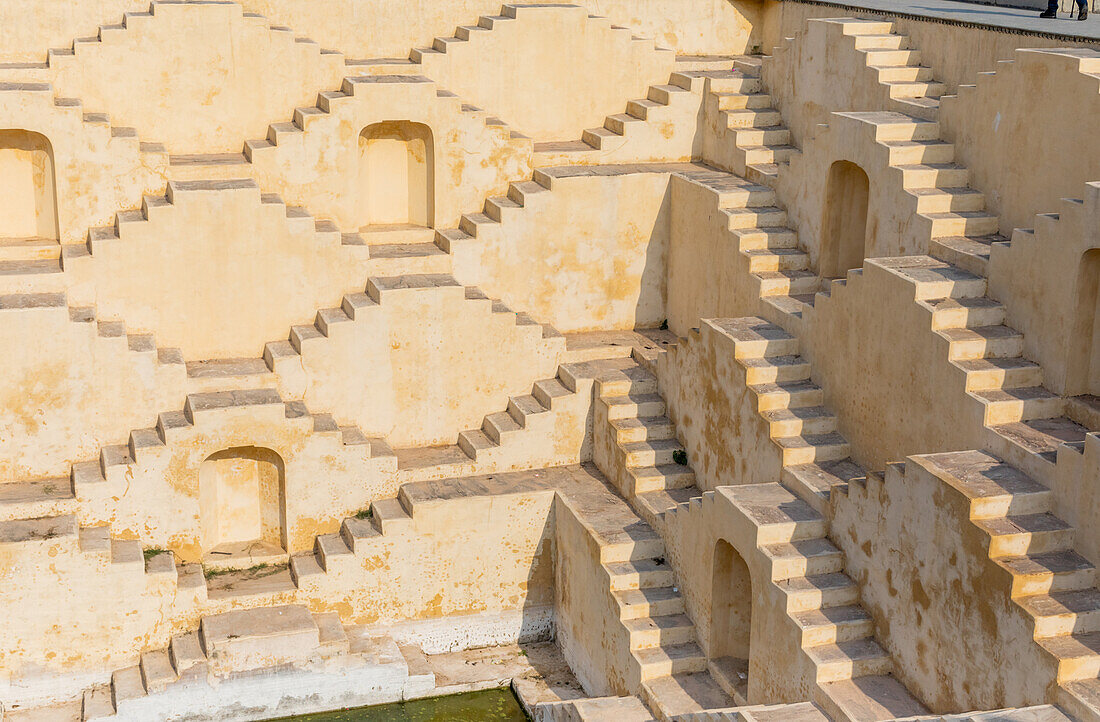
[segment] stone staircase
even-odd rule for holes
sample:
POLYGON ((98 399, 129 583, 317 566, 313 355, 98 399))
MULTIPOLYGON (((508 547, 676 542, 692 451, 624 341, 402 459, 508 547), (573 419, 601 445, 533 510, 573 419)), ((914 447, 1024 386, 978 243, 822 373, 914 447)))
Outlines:
POLYGON ((530 146, 530 139, 479 108, 461 101, 454 93, 438 87, 428 78, 421 75, 345 76, 339 90, 319 92, 315 105, 295 108, 290 121, 271 123, 265 138, 245 140, 242 153, 228 153, 174 155, 170 158, 169 177, 180 180, 206 180, 235 178, 261 175, 256 167, 262 155, 268 167, 278 166, 281 155, 298 152, 303 136, 316 124, 319 129, 347 114, 354 114, 356 104, 367 102, 363 99, 373 87, 388 86, 391 90, 398 87, 420 89, 426 92, 433 90, 435 102, 448 113, 457 113, 481 127, 497 142, 518 147, 530 146))
POLYGON ((0 518, 10 525, 30 521, 44 525, 73 514, 81 514, 81 505, 95 501, 109 504, 113 494, 126 488, 144 454, 157 454, 187 438, 197 425, 199 415, 229 412, 273 413, 276 409, 284 415, 288 424, 308 424, 314 434, 331 439, 346 447, 366 445, 369 458, 392 456, 392 452, 382 439, 367 439, 356 426, 339 426, 328 414, 313 414, 299 401, 285 402, 274 389, 248 389, 244 390, 189 394, 182 410, 160 413, 156 426, 132 430, 127 443, 104 446, 95 460, 74 462, 69 476, 0 484, 0 518))
POLYGON ((666 161, 688 161, 701 157, 703 148, 696 134, 704 87, 699 78, 705 77, 726 78, 734 75, 730 70, 737 56, 678 56, 668 83, 650 86, 645 98, 632 99, 627 104, 625 112, 608 116, 601 127, 586 129, 579 140, 535 142, 534 166, 539 167, 591 164, 666 161))
MULTIPOLYGON (((756 411, 768 428, 771 440, 779 450, 782 482, 818 513, 824 515, 833 489, 863 479, 867 472, 850 458, 850 445, 838 431, 837 418, 824 404, 824 391, 812 381, 810 364, 799 353, 799 340, 781 328, 762 319, 750 318, 710 321, 733 340, 735 361, 743 368, 748 388, 755 399, 756 411)), ((698 338, 694 331, 689 343, 698 338)))
MULTIPOLYGON (((556 449, 538 451, 540 446, 555 446, 571 434, 562 425, 572 425, 574 434, 587 418, 590 401, 588 395, 594 381, 600 375, 634 362, 630 360, 631 346, 597 344, 579 349, 567 349, 555 376, 534 382, 530 393, 510 397, 505 410, 487 415, 480 428, 461 431, 456 445, 437 447, 396 449, 399 476, 404 483, 501 471, 510 471, 533 467, 539 457, 552 466, 562 463, 559 459, 572 455, 556 449)), ((497 308, 506 308, 498 301, 497 308)))
MULTIPOLYGON (((1052 514, 1052 491, 1000 460, 984 452, 970 451, 920 457, 923 465, 969 501, 969 519, 988 539, 988 556, 1000 571, 999 583, 1032 624, 1035 642, 1042 650, 1056 688, 1053 699, 1079 720, 1100 720, 1100 593, 1095 566, 1073 550, 1075 529, 1052 514)), ((892 471, 904 474, 900 464, 892 471)))
POLYGON ((720 171, 686 174, 688 179, 713 192, 719 212, 726 217, 729 234, 744 262, 752 285, 749 293, 762 301, 760 312, 773 322, 798 335, 804 308, 813 306, 817 293, 823 289, 823 280, 810 266, 810 256, 800 248, 798 233, 789 226, 787 211, 781 207, 773 190, 768 186, 740 179, 731 174, 720 171))
POLYGON ((1052 469, 1056 461, 1057 449, 1067 443, 1079 445, 1089 430, 1066 416, 1066 400, 1044 388, 1041 367, 1023 357, 1024 340, 1022 334, 1005 324, 1005 307, 987 295, 988 286, 985 278, 945 262, 927 257, 892 259, 889 267, 913 284, 915 301, 930 312, 932 331, 946 342, 949 362, 965 374, 967 394, 983 406, 985 426, 1004 440, 1006 446, 1019 450, 1022 464, 1029 469, 1052 469))
POLYGON ((999 232, 999 219, 985 210, 985 194, 970 187, 968 170, 955 162, 955 146, 942 140, 938 122, 913 118, 897 113, 886 113, 876 125, 876 140, 888 148, 890 167, 901 173, 901 185, 912 198, 916 215, 927 224, 929 253, 984 277, 991 244, 1008 241, 999 232))
MULTIPOLYGON (((202 617, 198 630, 173 636, 168 648, 141 653, 139 664, 114 671, 109 684, 98 685, 83 692, 80 721, 153 719, 154 713, 159 720, 165 700, 160 696, 178 686, 195 686, 211 679, 224 679, 271 667, 308 669, 320 665, 332 670, 364 663, 391 665, 399 674, 397 694, 413 673, 414 659, 407 656, 412 653, 388 638, 364 638, 355 627, 345 627, 336 612, 312 613, 302 605, 275 606, 231 611, 202 617)), ((377 685, 393 682, 376 673, 372 682, 377 685)), ((201 702, 191 699, 191 704, 201 707, 201 702)))
POLYGON ((800 151, 792 145, 790 131, 784 124, 772 97, 766 93, 760 78, 762 56, 742 56, 735 59, 732 70, 703 70, 684 73, 688 88, 705 94, 704 114, 708 129, 704 141, 704 159, 720 168, 729 170, 753 182, 771 185, 782 166, 800 151))
POLYGON ((579 490, 564 495, 567 504, 599 549, 599 563, 626 639, 626 646, 637 670, 640 689, 636 691, 659 720, 668 720, 680 712, 704 707, 729 705, 729 699, 706 672, 706 657, 697 642, 695 626, 688 616, 660 535, 635 514, 625 502, 605 491, 600 500, 591 493, 579 490))
MULTIPOLYGON (((406 58, 389 57, 365 59, 347 59, 347 65, 371 74, 407 74, 409 70, 420 71, 431 77, 430 67, 435 63, 440 62, 457 47, 469 43, 477 45, 480 38, 487 33, 506 27, 517 19, 528 8, 547 8, 547 4, 525 3, 502 4, 500 14, 481 16, 475 24, 458 26, 452 37, 441 36, 434 38, 431 45, 412 49, 406 58)), ((613 25, 603 16, 587 15, 588 22, 596 24, 608 33, 611 42, 621 39, 627 39, 632 43, 639 44, 649 51, 671 53, 656 47, 653 39, 635 35, 627 28, 613 25)), ((575 11, 577 6, 564 5, 559 8, 568 11, 575 11)))
POLYGON ((878 82, 887 87, 889 98, 900 106, 903 111, 931 121, 938 114, 940 99, 946 91, 946 86, 934 79, 932 68, 921 65, 921 52, 913 48, 909 36, 895 32, 894 23, 850 18, 822 20, 822 22, 840 24, 844 35, 851 38, 855 50, 863 55, 866 66, 876 73, 878 82))
MULTIPOLYGON (((75 38, 68 47, 49 48, 46 62, 6 63, 0 65, 0 79, 7 79, 46 82, 57 72, 69 65, 77 63, 84 54, 122 43, 137 33, 141 33, 145 25, 155 21, 157 15, 168 16, 167 21, 173 20, 171 13, 175 13, 183 3, 171 0, 152 0, 147 10, 142 12, 123 12, 121 22, 100 25, 94 34, 75 38)), ((243 20, 253 28, 271 33, 277 42, 312 49, 317 55, 340 56, 339 51, 323 48, 310 38, 295 34, 290 28, 273 24, 265 17, 255 12, 242 12, 243 20)))
MULTIPOLYGON (((829 529, 825 517, 781 484, 765 483, 721 488, 722 492, 756 529, 756 547, 771 565, 770 582, 781 592, 788 620, 795 625, 801 650, 813 671, 814 699, 834 719, 858 722, 888 719, 927 711, 891 674, 893 661, 874 639, 874 621, 861 605, 858 585, 845 573, 844 554, 825 537, 829 529)), ((740 704, 747 704, 748 680, 737 676, 738 667, 715 660, 709 665, 713 675, 740 704)), ((691 525, 691 519, 715 502, 715 490, 666 511, 666 523, 691 525)))
POLYGON ((607 444, 596 443, 596 458, 604 473, 649 524, 660 530, 666 511, 701 495, 694 473, 688 464, 686 451, 676 438, 675 427, 668 415, 668 408, 658 389, 657 378, 651 370, 632 359, 624 359, 617 364, 605 366, 595 371, 595 424, 602 429, 606 424, 607 444))

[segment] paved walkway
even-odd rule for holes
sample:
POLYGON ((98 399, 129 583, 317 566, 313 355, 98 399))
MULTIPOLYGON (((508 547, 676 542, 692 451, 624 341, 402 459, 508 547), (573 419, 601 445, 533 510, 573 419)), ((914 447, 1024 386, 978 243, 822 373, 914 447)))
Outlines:
MULTIPOLYGON (((1081 22, 1071 20, 1068 13, 1060 13, 1057 20, 1039 19, 1039 11, 1004 7, 952 0, 809 0, 817 4, 834 5, 840 8, 866 10, 915 17, 924 17, 969 24, 1009 29, 1020 32, 1062 36, 1071 41, 1100 43, 1100 0, 1089 0, 1091 6, 1096 5, 1099 11, 1091 12, 1088 20, 1081 22)), ((1074 0, 1060 0, 1063 7, 1068 7, 1074 0)), ((784 0, 790 2, 799 2, 804 0, 784 0)))

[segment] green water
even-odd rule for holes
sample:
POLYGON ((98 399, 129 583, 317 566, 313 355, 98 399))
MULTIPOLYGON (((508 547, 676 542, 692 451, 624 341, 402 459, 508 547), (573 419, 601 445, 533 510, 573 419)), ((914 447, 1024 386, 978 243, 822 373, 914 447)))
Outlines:
POLYGON ((276 722, 528 722, 528 718, 510 689, 502 688, 464 694, 430 698, 407 702, 282 718, 276 722))

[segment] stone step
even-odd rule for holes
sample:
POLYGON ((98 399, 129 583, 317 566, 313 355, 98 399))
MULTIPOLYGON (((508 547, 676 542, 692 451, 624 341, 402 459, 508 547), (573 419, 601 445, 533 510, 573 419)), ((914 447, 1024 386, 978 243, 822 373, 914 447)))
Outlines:
POLYGON ((639 560, 615 562, 603 565, 610 576, 610 587, 612 592, 634 589, 641 589, 672 586, 674 579, 674 574, 670 566, 662 560, 645 559, 639 560))
POLYGON ((615 420, 625 418, 657 417, 666 415, 666 407, 664 399, 658 394, 633 394, 621 396, 605 397, 604 401, 608 407, 608 420, 615 420))
POLYGON ((929 711, 915 699, 901 683, 889 675, 868 675, 853 679, 846 679, 822 684, 820 688, 824 694, 817 699, 832 720, 851 720, 932 719, 939 721, 940 717, 925 718, 929 711))
POLYGON ((762 546, 761 551, 771 560, 771 572, 772 580, 777 582, 786 579, 839 572, 843 571, 844 565, 843 553, 826 538, 819 538, 790 542, 785 542, 762 546))
POLYGON ((793 614, 822 608, 854 605, 858 603, 859 589, 848 576, 842 573, 831 573, 802 577, 793 577, 776 583, 787 596, 787 612, 793 614))
POLYGON ((1100 676, 1100 632, 1091 632, 1058 637, 1040 638, 1036 640, 1041 647, 1057 661, 1057 682, 1061 682, 1091 679, 1100 676))
POLYGON ((698 645, 693 642, 680 645, 661 646, 635 651, 634 655, 638 661, 641 668, 641 675, 643 680, 672 675, 704 671, 706 667, 706 657, 698 645))
POLYGON ((1011 328, 1003 325, 968 328, 944 329, 937 332, 949 341, 949 360, 961 360, 997 358, 1010 358, 1022 355, 1024 340, 1022 334, 1011 328))
POLYGON ((818 463, 846 459, 850 454, 850 444, 838 433, 832 433, 783 437, 773 439, 782 451, 782 465, 801 465, 811 463, 818 463))
POLYGON ((1030 387, 1039 386, 1043 383, 1042 367, 1021 357, 1012 358, 972 359, 954 362, 957 366, 966 372, 966 391, 979 391, 992 389, 1030 387))
POLYGON ((682 445, 675 439, 660 440, 623 443, 620 447, 625 454, 624 465, 630 468, 664 466, 672 464, 679 453, 685 453, 682 445))
POLYGON ((816 666, 816 677, 819 684, 872 675, 885 675, 891 671, 892 661, 888 654, 872 639, 859 639, 851 641, 806 648, 806 652, 816 666))
POLYGON ((633 488, 630 492, 634 495, 646 494, 652 492, 685 489, 695 486, 696 477, 690 466, 672 463, 659 466, 653 466, 631 467, 627 469, 633 488))
POLYGON ((809 268, 809 256, 801 250, 795 249, 758 249, 744 252, 749 261, 749 272, 756 273, 770 271, 780 271, 803 270, 809 268))
POLYGON ((992 557, 1021 556, 1027 554, 1039 554, 1072 548, 1074 537, 1074 528, 1051 513, 1038 513, 974 520, 974 524, 987 533, 990 537, 988 553, 992 557))
POLYGON ((797 613, 791 616, 802 631, 802 646, 806 648, 829 644, 833 644, 858 640, 873 636, 874 622, 872 618, 861 606, 855 605, 842 606, 811 610, 797 613))
POLYGON ((799 355, 787 355, 764 358, 746 358, 738 359, 740 364, 744 367, 746 375, 746 385, 753 386, 771 384, 784 384, 802 382, 808 380, 810 376, 810 364, 799 355))
POLYGON ((774 409, 760 414, 768 424, 771 436, 777 438, 811 435, 818 436, 836 431, 837 425, 837 418, 824 406, 793 408, 774 409))
POLYGON ((972 328, 1002 325, 1007 314, 1003 305, 985 296, 967 298, 948 298, 925 301, 931 307, 933 313, 932 326, 933 330, 941 330, 951 328, 972 328))
POLYGON ((821 278, 810 271, 800 270, 793 271, 765 272, 754 274, 760 285, 761 296, 815 294, 821 289, 821 278))
POLYGON ((620 604, 620 618, 624 620, 656 616, 682 614, 684 610, 683 598, 675 588, 669 586, 665 587, 653 587, 642 589, 631 589, 615 591, 613 594, 620 604))
POLYGON ((708 672, 697 672, 671 675, 649 679, 643 683, 643 691, 651 707, 655 709, 660 719, 677 719, 679 715, 687 714, 695 717, 700 709, 719 709, 730 706, 733 702, 708 672))
POLYGON ((675 614, 671 615, 643 617, 625 620, 624 625, 628 631, 630 639, 630 650, 646 649, 658 646, 666 646, 684 644, 695 641, 695 628, 691 620, 684 614, 675 614))
POLYGON ((1055 637, 1078 633, 1100 632, 1100 590, 1094 587, 1086 589, 1045 593, 1019 598, 1015 600, 1034 620, 1036 638, 1055 637))
POLYGON ((1040 386, 1023 388, 993 389, 970 392, 985 404, 985 424, 991 426, 1006 424, 1015 422, 1056 417, 1063 413, 1065 404, 1063 399, 1040 386))
POLYGON ((822 389, 811 381, 801 381, 761 384, 757 384, 750 387, 756 397, 758 413, 762 413, 775 410, 820 407, 824 402, 824 393, 822 389))
POLYGON ((650 417, 646 418, 630 418, 616 419, 609 422, 616 433, 616 440, 621 444, 645 441, 657 441, 671 439, 675 437, 675 430, 671 421, 665 417, 650 417))
POLYGON ((1022 556, 1004 557, 997 557, 992 560, 1012 575, 1011 593, 1014 598, 1052 592, 1081 590, 1090 588, 1096 583, 1096 570, 1090 562, 1071 549, 1022 556))

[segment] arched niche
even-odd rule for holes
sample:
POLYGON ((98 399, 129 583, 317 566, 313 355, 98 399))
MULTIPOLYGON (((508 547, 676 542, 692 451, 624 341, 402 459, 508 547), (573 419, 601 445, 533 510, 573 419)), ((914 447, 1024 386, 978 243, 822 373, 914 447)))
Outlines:
POLYGON ((58 240, 58 229, 54 157, 52 145, 46 136, 36 132, 18 129, 0 130, 0 240, 13 243, 22 240, 58 240))
POLYGON ((286 548, 285 466, 282 458, 271 449, 256 447, 236 447, 213 453, 202 462, 199 472, 199 490, 201 545, 205 561, 223 561, 238 557, 257 557, 283 552, 286 548))
POLYGON ((359 135, 359 194, 361 214, 360 226, 365 230, 390 227, 432 227, 434 223, 434 200, 435 166, 433 133, 427 125, 408 121, 386 121, 366 126, 359 135))
POLYGON ((865 171, 859 166, 848 161, 836 161, 830 168, 827 181, 822 241, 819 262, 820 275, 825 278, 844 278, 849 270, 861 267, 866 256, 869 191, 869 180, 865 171))
POLYGON ((724 540, 719 540, 714 547, 712 573, 710 642, 708 653, 710 669, 723 679, 724 687, 741 697, 742 702, 747 701, 753 591, 749 569, 745 561, 732 545, 724 540))

